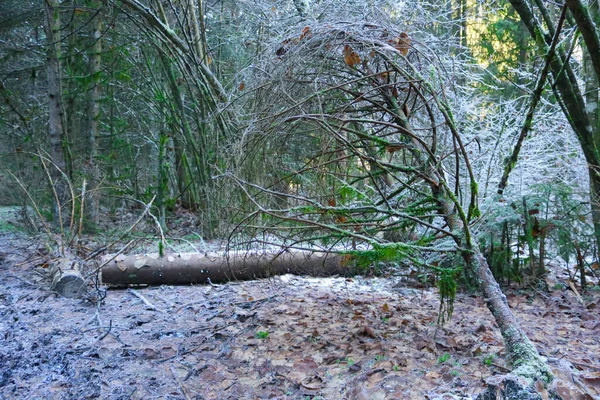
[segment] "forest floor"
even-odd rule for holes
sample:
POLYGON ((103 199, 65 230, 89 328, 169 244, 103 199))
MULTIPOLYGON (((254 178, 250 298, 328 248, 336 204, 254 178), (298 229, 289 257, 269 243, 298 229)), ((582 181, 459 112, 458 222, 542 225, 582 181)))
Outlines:
MULTIPOLYGON (((39 244, 22 234, 0 233, 0 399, 464 399, 483 391, 486 378, 507 372, 503 343, 499 331, 481 297, 465 293, 457 294, 453 318, 441 328, 437 328, 439 299, 436 289, 411 287, 408 282, 394 277, 315 278, 286 275, 271 279, 202 286, 166 286, 129 289, 108 289, 102 302, 61 298, 49 290, 50 281, 39 244)), ((554 279, 566 285, 555 285, 546 294, 532 289, 510 289, 506 296, 527 333, 552 366, 566 359, 576 368, 581 381, 600 399, 600 292, 591 291, 581 298, 566 287, 567 275, 557 270, 554 279)))

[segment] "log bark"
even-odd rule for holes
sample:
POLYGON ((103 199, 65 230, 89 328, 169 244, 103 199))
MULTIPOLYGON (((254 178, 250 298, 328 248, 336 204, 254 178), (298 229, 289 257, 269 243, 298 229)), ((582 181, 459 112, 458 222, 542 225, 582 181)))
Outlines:
POLYGON ((120 255, 111 260, 112 256, 108 255, 102 259, 102 263, 108 262, 101 270, 103 283, 118 285, 134 285, 145 284, 149 285, 172 284, 201 284, 264 278, 290 273, 298 275, 327 276, 343 274, 349 270, 349 257, 333 253, 300 251, 291 250, 282 252, 240 253, 192 253, 168 254, 161 257, 157 254, 149 254, 125 256, 120 255))
POLYGON ((72 258, 66 257, 62 257, 53 262, 50 268, 50 272, 52 279, 51 290, 52 290, 67 298, 79 298, 83 291, 84 279, 80 272, 80 264, 72 258))

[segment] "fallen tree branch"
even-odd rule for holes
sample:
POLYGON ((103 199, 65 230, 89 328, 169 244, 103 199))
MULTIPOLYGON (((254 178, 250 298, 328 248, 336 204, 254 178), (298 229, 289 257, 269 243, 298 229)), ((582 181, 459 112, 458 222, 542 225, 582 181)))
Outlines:
POLYGON ((140 293, 134 289, 129 288, 127 291, 139 299, 151 310, 153 310, 159 312, 164 312, 155 306, 144 296, 140 293))

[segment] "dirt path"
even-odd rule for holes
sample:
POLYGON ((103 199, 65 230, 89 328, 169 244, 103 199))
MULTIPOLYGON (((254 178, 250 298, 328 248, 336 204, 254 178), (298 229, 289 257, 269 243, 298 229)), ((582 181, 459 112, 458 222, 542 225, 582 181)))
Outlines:
MULTIPOLYGON (((167 286, 130 290, 109 290, 100 306, 84 301, 59 298, 44 288, 49 285, 43 269, 32 262, 19 265, 29 251, 23 239, 0 235, 0 351, 0 398, 57 399, 105 398, 109 399, 462 399, 481 391, 486 377, 505 372, 502 341, 482 300, 470 295, 457 295, 454 317, 435 337, 438 299, 434 290, 416 290, 392 278, 318 279, 284 276, 273 279, 213 286, 167 286)), ((600 394, 600 321, 597 296, 587 298, 585 309, 570 291, 556 291, 546 295, 510 294, 509 300, 542 353, 552 360, 566 358, 578 367, 587 383, 600 394)))

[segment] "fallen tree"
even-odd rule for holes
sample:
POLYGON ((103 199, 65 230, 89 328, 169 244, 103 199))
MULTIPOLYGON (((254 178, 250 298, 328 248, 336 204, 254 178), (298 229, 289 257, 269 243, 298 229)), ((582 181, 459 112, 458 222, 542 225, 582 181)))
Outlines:
POLYGON ((161 257, 158 253, 153 254, 106 256, 102 259, 102 264, 106 264, 101 271, 103 283, 111 285, 134 285, 187 284, 196 283, 201 284, 265 278, 289 273, 298 275, 325 276, 344 274, 348 269, 347 257, 334 253, 292 250, 273 252, 254 252, 190 253, 168 254, 161 257))
POLYGON ((249 124, 252 128, 242 145, 239 173, 229 175, 240 187, 252 206, 239 226, 240 236, 271 237, 289 247, 319 245, 334 248, 356 248, 354 260, 408 262, 436 273, 441 296, 440 316, 451 316, 458 278, 462 276, 477 285, 504 338, 507 357, 519 379, 507 378, 528 393, 535 381, 550 384, 553 378, 547 363, 520 326, 478 246, 472 225, 480 215, 478 204, 478 186, 469 159, 476 138, 465 138, 455 123, 447 90, 448 84, 438 64, 438 58, 424 46, 414 45, 407 33, 397 31, 395 27, 361 23, 331 23, 306 27, 286 42, 285 52, 277 51, 278 62, 266 62, 261 71, 266 71, 264 79, 258 79, 252 103, 258 117, 249 124), (251 157, 252 152, 269 153, 268 157, 251 157), (463 262, 447 257, 450 253, 459 255, 463 262))

